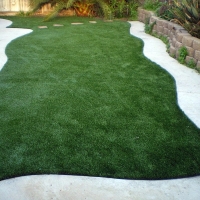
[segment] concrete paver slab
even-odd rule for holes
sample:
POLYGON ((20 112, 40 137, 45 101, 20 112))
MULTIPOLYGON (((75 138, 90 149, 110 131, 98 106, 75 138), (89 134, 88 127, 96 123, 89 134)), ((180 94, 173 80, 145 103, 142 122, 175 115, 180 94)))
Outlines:
POLYGON ((63 26, 65 25, 59 24, 55 24, 52 26, 59 27, 63 26))
POLYGON ((74 25, 82 25, 84 23, 78 22, 75 22, 70 24, 74 25))
POLYGON ((43 29, 49 28, 46 26, 38 26, 38 28, 43 29))
POLYGON ((94 24, 98 22, 94 21, 89 21, 89 23, 90 23, 94 24))

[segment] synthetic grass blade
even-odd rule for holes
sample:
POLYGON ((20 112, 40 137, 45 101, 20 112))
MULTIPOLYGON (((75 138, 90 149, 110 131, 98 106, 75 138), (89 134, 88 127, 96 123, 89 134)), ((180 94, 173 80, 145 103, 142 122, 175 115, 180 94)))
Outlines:
POLYGON ((181 111, 177 106, 174 80, 169 74, 143 56, 142 52, 143 42, 129 35, 129 23, 117 21, 107 23, 96 19, 96 24, 88 23, 92 19, 82 18, 57 18, 50 22, 42 22, 42 18, 26 18, 14 17, 10 18, 14 23, 12 27, 21 27, 34 29, 33 33, 15 40, 9 44, 6 50, 9 60, 0 73, 0 119, 1 123, 0 130, 0 178, 4 179, 18 176, 34 174, 64 174, 98 176, 135 179, 159 179, 192 176, 200 173, 200 131, 181 111), (84 24, 74 26, 70 24, 77 21, 84 24), (38 26, 47 26, 47 29, 39 29, 38 26), (60 24, 64 26, 55 27, 54 24, 60 24))

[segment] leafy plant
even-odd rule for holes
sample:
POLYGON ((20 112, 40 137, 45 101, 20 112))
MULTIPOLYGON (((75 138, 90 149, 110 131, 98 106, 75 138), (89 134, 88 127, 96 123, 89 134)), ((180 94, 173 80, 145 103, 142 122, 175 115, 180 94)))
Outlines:
POLYGON ((127 17, 125 18, 130 17, 136 19, 137 14, 137 10, 139 3, 138 5, 138 0, 128 0, 130 1, 122 0, 109 0, 108 2, 110 3, 108 3, 111 13, 111 18, 120 18, 127 17))
POLYGON ((185 63, 185 59, 188 54, 187 48, 184 46, 183 46, 179 48, 178 53, 178 58, 177 58, 180 63, 183 64, 185 63))
POLYGON ((174 18, 173 13, 172 15, 172 11, 171 13, 170 10, 172 6, 172 5, 167 2, 165 2, 158 8, 157 8, 156 12, 155 10, 156 15, 164 19, 169 21, 174 18))
POLYGON ((188 67, 194 69, 195 69, 196 65, 196 64, 193 59, 190 59, 187 64, 188 67))
POLYGON ((120 1, 116 0, 112 0, 109 2, 111 2, 110 6, 113 8, 113 12, 114 16, 119 18, 123 17, 123 14, 126 9, 126 2, 124 0, 120 1))
POLYGON ((174 20, 173 21, 180 24, 182 26, 193 36, 200 38, 200 0, 174 0, 171 12, 174 16, 174 20))
POLYGON ((78 0, 80 1, 76 1, 73 5, 74 8, 77 15, 80 16, 93 16, 94 14, 94 12, 92 8, 94 5, 95 4, 91 2, 86 0, 82 1, 78 0))
POLYGON ((33 13, 31 12, 27 12, 21 11, 17 13, 17 17, 18 16, 26 17, 31 15, 33 13))
POLYGON ((44 5, 48 3, 50 3, 53 8, 52 12, 45 18, 46 21, 51 19, 55 17, 60 11, 64 9, 73 8, 75 11, 77 16, 102 16, 108 19, 111 19, 115 17, 118 18, 127 17, 136 18, 138 5, 138 0, 128 0, 130 1, 122 0, 31 0, 31 6, 35 8, 33 10, 34 12, 39 9, 44 5))
POLYGON ((156 10, 163 4, 158 0, 145 0, 144 5, 143 3, 143 8, 147 10, 157 11, 156 10))
POLYGON ((53 6, 54 2, 53 0, 30 0, 30 6, 33 7, 33 12, 37 11, 39 9, 44 5, 47 3, 51 3, 53 6))
POLYGON ((149 21, 148 19, 145 24, 145 33, 152 34, 152 32, 153 28, 156 23, 157 22, 154 22, 150 24, 149 24, 148 20, 149 21))
POLYGON ((173 53, 172 54, 168 54, 173 58, 176 59, 176 55, 173 53))
POLYGON ((134 20, 135 19, 137 19, 137 9, 139 6, 139 2, 137 1, 130 1, 128 4, 129 11, 129 15, 128 16, 134 20))
POLYGON ((102 10, 103 16, 107 18, 110 12, 110 9, 108 3, 107 4, 106 0, 31 0, 31 4, 34 8, 33 11, 35 11, 39 9, 44 5, 48 3, 50 3, 53 8, 53 10, 45 19, 45 21, 47 21, 56 16, 61 10, 65 9, 74 8, 78 16, 89 16, 94 15, 95 6, 98 5, 98 7, 102 10))

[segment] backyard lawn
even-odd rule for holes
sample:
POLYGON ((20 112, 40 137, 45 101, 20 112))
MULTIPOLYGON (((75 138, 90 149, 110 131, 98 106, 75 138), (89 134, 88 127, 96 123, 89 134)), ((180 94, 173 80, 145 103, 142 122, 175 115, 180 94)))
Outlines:
POLYGON ((134 179, 159 179, 185 177, 200 174, 200 131, 183 113, 178 107, 174 80, 169 74, 154 63, 145 58, 142 52, 143 45, 142 41, 130 35, 129 30, 131 24, 121 21, 105 22, 99 19, 66 17, 56 18, 49 22, 42 22, 42 18, 36 17, 5 17, 13 22, 13 27, 34 29, 32 33, 16 39, 9 44, 6 49, 8 61, 0 73, 0 180, 18 176, 36 174, 58 174, 95 176, 134 179), (72 22, 82 22, 82 25, 71 25, 72 22), (42 30, 37 26, 48 26, 42 30), (52 26, 59 23, 64 26, 52 26), (98 23, 89 23, 94 20, 98 23))

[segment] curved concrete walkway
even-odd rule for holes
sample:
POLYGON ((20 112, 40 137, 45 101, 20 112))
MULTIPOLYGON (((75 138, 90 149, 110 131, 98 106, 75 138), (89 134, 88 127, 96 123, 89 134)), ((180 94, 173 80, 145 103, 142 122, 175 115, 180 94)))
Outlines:
POLYGON ((130 180, 111 179, 107 178, 88 177, 78 176, 56 175, 42 175, 38 176, 28 176, 7 180, 0 182, 0 199, 3 200, 73 200, 200 200, 200 177, 191 178, 185 179, 154 181, 130 180))
POLYGON ((7 62, 7 57, 5 53, 5 49, 8 43, 12 41, 14 39, 29 33, 33 31, 29 29, 13 28, 5 28, 8 26, 12 24, 12 22, 8 20, 2 19, 0 19, 0 72, 1 70, 6 62, 7 62))
POLYGON ((144 24, 140 22, 130 22, 131 26, 130 31, 131 34, 143 40, 144 44, 144 48, 143 51, 145 56, 154 62, 155 62, 170 73, 175 79, 177 92, 178 103, 183 112, 187 115, 190 120, 194 122, 199 129, 200 127, 200 74, 196 72, 196 71, 178 63, 178 61, 168 55, 165 44, 161 40, 149 35, 144 33, 144 24))
MULTIPOLYGON (((26 176, 0 181, 0 200, 48 200, 52 199, 65 200, 81 200, 85 199, 90 200, 159 200, 200 200, 200 176, 190 178, 167 180, 150 181, 140 180, 124 180, 107 178, 59 175, 36 175, 34 176, 26 176)), ((159 40, 144 33, 144 24, 137 22, 131 22, 131 34, 142 39, 145 44, 144 49, 144 53, 147 57, 156 62, 171 73, 175 78, 177 86, 178 98, 178 102, 181 108, 196 125, 200 127, 199 120, 195 119, 200 117, 199 107, 193 107, 197 104, 200 94, 198 89, 200 85, 200 76, 196 72, 181 65, 175 60, 169 57, 166 52, 165 45, 159 40), (193 110, 198 112, 194 114, 193 110)), ((15 38, 31 32, 31 30, 17 29, 6 29, 5 27, 11 24, 11 21, 0 19, 0 70, 7 60, 5 53, 6 45, 15 38)))

